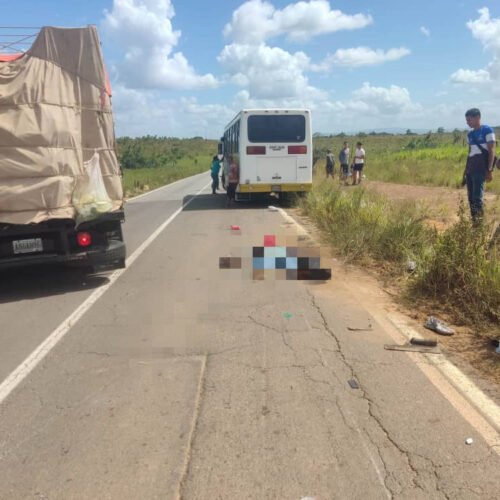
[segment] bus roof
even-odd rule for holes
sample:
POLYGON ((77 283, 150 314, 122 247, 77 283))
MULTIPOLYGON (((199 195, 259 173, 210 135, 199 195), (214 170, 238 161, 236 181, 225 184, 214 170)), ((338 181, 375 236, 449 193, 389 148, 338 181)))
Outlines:
POLYGON ((226 125, 225 129, 229 128, 234 122, 238 120, 241 115, 246 114, 258 114, 265 113, 286 114, 290 113, 299 114, 310 114, 310 110, 305 108, 247 108, 239 111, 230 122, 226 125))

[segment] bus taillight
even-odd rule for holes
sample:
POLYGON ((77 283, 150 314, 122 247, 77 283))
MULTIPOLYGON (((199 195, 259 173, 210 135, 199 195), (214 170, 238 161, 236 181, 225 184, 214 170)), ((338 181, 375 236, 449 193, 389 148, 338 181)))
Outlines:
POLYGON ((246 151, 247 155, 265 155, 266 153, 266 147, 264 146, 247 146, 246 151))
POLYGON ((307 154, 307 146, 305 145, 298 145, 294 146, 288 146, 288 154, 307 154))

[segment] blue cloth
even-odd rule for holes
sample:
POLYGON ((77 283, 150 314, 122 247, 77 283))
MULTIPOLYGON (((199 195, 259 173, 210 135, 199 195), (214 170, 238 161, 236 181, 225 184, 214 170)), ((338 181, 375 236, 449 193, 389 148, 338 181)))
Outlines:
POLYGON ((495 142, 495 135, 494 131, 490 126, 486 125, 482 125, 479 129, 475 130, 471 130, 467 135, 468 139, 468 143, 470 147, 470 151, 469 156, 473 156, 483 154, 485 153, 479 148, 477 144, 479 144, 483 149, 487 150, 487 144, 495 142))
POLYGON ((218 160, 214 160, 212 163, 211 168, 211 174, 213 177, 219 175, 220 167, 221 169, 220 163, 218 160))
POLYGON ((348 148, 345 151, 343 148, 340 152, 339 156, 339 160, 341 165, 344 165, 349 163, 349 156, 350 152, 348 148))
POLYGON ((466 179, 468 198, 472 219, 476 219, 483 216, 483 209, 484 211, 483 202, 484 186, 486 179, 486 170, 477 169, 467 172, 466 179))

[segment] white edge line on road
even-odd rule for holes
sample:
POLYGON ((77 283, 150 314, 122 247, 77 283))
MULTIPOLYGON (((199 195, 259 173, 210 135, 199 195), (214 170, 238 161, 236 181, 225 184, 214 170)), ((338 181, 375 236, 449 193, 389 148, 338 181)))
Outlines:
MULTIPOLYGON (((500 432, 500 409, 493 400, 492 400, 466 375, 443 356, 437 356, 427 355, 427 360, 439 369, 441 372, 462 395, 479 410, 496 430, 500 432)), ((409 339, 412 337, 423 338, 420 334, 408 325, 403 319, 392 314, 387 317, 395 327, 409 339)))
MULTIPOLYGON (((500 432, 500 408, 479 388, 458 368, 445 358, 440 356, 439 358, 432 355, 426 355, 428 360, 452 385, 457 392, 463 396, 468 403, 474 407, 496 431, 496 433, 500 432)), ((393 315, 389 315, 388 319, 399 332, 409 339, 412 337, 422 338, 419 333, 397 318, 393 315)), ((286 221, 292 222, 298 227, 300 231, 308 234, 308 231, 282 208, 277 208, 286 221)), ((496 446, 500 443, 494 442, 489 443, 496 446)), ((428 378, 430 375, 424 372, 428 378)), ((486 439, 485 433, 481 432, 486 439)), ((493 440, 487 439, 488 443, 493 440)))
POLYGON ((127 203, 138 200, 139 199, 157 192, 164 189, 168 188, 188 179, 192 179, 198 176, 204 175, 208 175, 206 173, 202 172, 203 173, 196 174, 192 176, 183 178, 168 184, 166 184, 162 186, 152 190, 146 192, 131 198, 126 199, 125 202, 127 203))
POLYGON ((0 405, 33 370, 83 316, 106 292, 117 280, 137 259, 154 241, 162 232, 189 203, 210 185, 210 181, 191 198, 178 209, 147 238, 133 253, 126 261, 127 268, 118 270, 114 272, 108 277, 109 281, 104 285, 97 289, 76 309, 10 374, 0 385, 0 405))

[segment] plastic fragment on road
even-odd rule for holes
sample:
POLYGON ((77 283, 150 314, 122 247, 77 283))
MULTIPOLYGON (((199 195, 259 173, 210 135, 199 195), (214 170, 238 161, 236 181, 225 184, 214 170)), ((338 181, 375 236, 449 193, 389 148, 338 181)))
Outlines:
POLYGON ((271 205, 269 207, 268 205, 268 210, 271 211, 276 212, 280 210, 276 207, 271 205))
POLYGON ((472 438, 467 438, 465 441, 466 444, 468 445, 472 445, 473 443, 474 442, 472 438))
POLYGON ((421 345, 416 345, 408 343, 409 344, 397 345, 393 345, 385 344, 383 348, 387 350, 417 352, 432 354, 441 354, 441 350, 438 346, 434 347, 423 346, 421 345))
POLYGON ((293 314, 288 312, 284 312, 286 313, 283 313, 283 317, 286 319, 291 319, 293 316, 293 314))
POLYGON ((231 230, 236 231, 242 230, 241 229, 239 225, 238 225, 231 225, 231 230))
POLYGON ((412 273, 416 271, 417 265, 415 261, 408 259, 406 265, 406 271, 410 273, 412 273))
POLYGON ((441 335, 448 336, 454 335, 455 331, 439 320, 433 316, 429 316, 424 326, 428 329, 433 331, 441 335))
POLYGON ((358 331, 373 331, 372 325, 370 324, 366 327, 352 327, 348 326, 347 328, 348 330, 353 332, 358 331))
POLYGON ((436 347, 438 342, 436 341, 438 340, 423 338, 424 339, 413 337, 412 337, 410 341, 410 344, 414 345, 418 345, 430 347, 436 347))
POLYGON ((349 385, 352 389, 359 389, 359 385, 355 379, 351 379, 347 381, 349 385))

